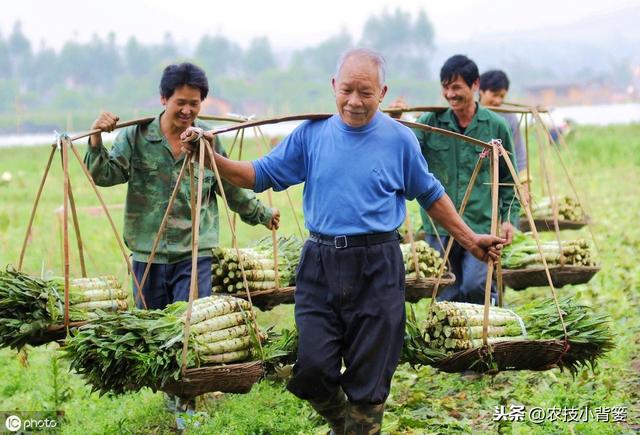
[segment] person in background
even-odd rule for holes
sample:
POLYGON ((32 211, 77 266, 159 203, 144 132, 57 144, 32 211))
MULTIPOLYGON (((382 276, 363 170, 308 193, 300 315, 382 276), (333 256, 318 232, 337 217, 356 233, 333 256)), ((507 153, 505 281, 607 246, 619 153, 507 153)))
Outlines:
MULTIPOLYGON (((480 105, 490 108, 493 107, 501 107, 508 94, 510 82, 506 73, 501 70, 490 70, 480 74, 479 99, 480 105)), ((511 130, 513 141, 519 179, 524 188, 527 201, 529 201, 528 190, 529 180, 527 176, 527 152, 519 124, 519 118, 513 113, 496 112, 506 120, 511 130)))
MULTIPOLYGON (((476 63, 464 55, 454 55, 445 62, 440 72, 442 94, 450 107, 443 112, 432 112, 421 115, 416 122, 465 135, 487 142, 498 138, 506 150, 513 155, 513 147, 510 129, 503 118, 478 104, 475 99, 479 86, 479 73, 476 63)), ((455 205, 459 209, 474 168, 483 149, 456 138, 416 129, 414 132, 420 144, 422 152, 434 175, 444 186, 445 190, 455 205)), ((456 276, 456 282, 439 293, 438 300, 483 304, 487 271, 487 264, 479 259, 456 241, 450 253, 451 272, 456 276)), ((485 161, 475 183, 462 219, 477 233, 490 233, 492 215, 491 196, 491 175, 489 162, 485 161)), ((499 216, 501 224, 500 232, 509 244, 512 239, 519 212, 519 204, 515 197, 512 178, 505 163, 502 159, 500 163, 499 216)), ((450 235, 442 225, 432 225, 426 210, 422 207, 421 215, 427 243, 442 253, 442 247, 447 245, 450 235)), ((406 108, 406 101, 398 99, 391 104, 391 108, 406 108)), ((492 299, 496 301, 495 285, 492 285, 492 299)))
MULTIPOLYGON (((189 158, 182 150, 180 135, 190 126, 210 127, 197 119, 200 108, 209 91, 208 81, 204 71, 190 62, 177 65, 170 65, 165 68, 160 81, 160 101, 165 109, 148 124, 131 126, 120 131, 109 151, 104 147, 100 132, 91 136, 84 161, 97 185, 106 187, 128 182, 124 216, 124 241, 133 254, 133 270, 137 280, 141 281, 149 260, 151 249, 185 158, 189 158)), ((188 300, 192 270, 191 249, 192 227, 189 178, 184 176, 169 216, 169 222, 161 239, 143 289, 146 304, 148 309, 163 309, 170 303, 188 300)), ((216 197, 219 189, 212 171, 205 169, 197 265, 198 279, 198 297, 210 296, 211 292, 212 249, 218 244, 219 212, 216 197)), ((258 200, 252 192, 225 182, 223 187, 231 209, 239 213, 242 220, 253 225, 262 224, 268 228, 278 228, 280 211, 267 207, 258 200)), ((119 117, 109 112, 102 112, 90 128, 108 132, 114 130, 119 117)), ((178 412, 193 412, 196 402, 168 397, 168 407, 178 412)), ((221 144, 217 139, 215 145, 217 152, 225 154, 221 144)), ((179 429, 184 428, 184 420, 178 416, 176 422, 179 429)), ((139 308, 143 308, 141 299, 137 299, 139 308)), ((134 299, 137 292, 134 284, 134 299)))
MULTIPOLYGON (((378 53, 365 49, 354 49, 347 52, 339 62, 332 83, 338 113, 326 119, 304 122, 265 157, 252 162, 232 161, 217 153, 214 157, 221 175, 235 185, 260 191, 270 188, 281 190, 304 181, 303 206, 306 226, 311 233, 303 248, 296 278, 295 318, 299 336, 297 359, 288 388, 296 396, 309 402, 329 423, 333 434, 380 434, 385 403, 402 348, 405 327, 404 282, 405 273, 397 229, 403 222, 406 211, 405 200, 417 199, 426 212, 445 227, 470 254, 482 261, 498 257, 504 239, 474 233, 460 218, 440 183, 430 172, 412 131, 382 113, 377 108, 388 90, 385 81, 385 61, 378 53)), ((190 141, 200 136, 194 128, 182 134, 186 147, 193 147, 190 141)), ((210 131, 204 134, 209 141, 215 139, 210 131)))

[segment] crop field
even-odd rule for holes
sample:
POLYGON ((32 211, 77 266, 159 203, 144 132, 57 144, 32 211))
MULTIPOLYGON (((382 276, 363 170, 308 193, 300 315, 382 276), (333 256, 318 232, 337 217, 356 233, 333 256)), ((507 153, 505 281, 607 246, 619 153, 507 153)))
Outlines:
MULTIPOLYGON (((507 372, 477 377, 443 373, 429 367, 415 369, 403 364, 396 372, 383 423, 383 433, 398 434, 610 434, 628 434, 640 432, 640 179, 640 125, 606 127, 578 127, 569 140, 569 149, 561 151, 591 216, 602 270, 587 284, 563 287, 557 293, 575 295, 579 301, 611 316, 616 347, 603 358, 593 370, 582 369, 576 376, 558 370, 507 372)), ((58 345, 52 344, 19 352, 0 349, 0 412, 33 411, 60 418, 62 434, 175 434, 174 416, 165 409, 163 393, 145 390, 120 396, 99 395, 86 386, 80 376, 69 372, 66 361, 59 359, 58 345)), ((280 380, 264 380, 255 385, 250 393, 242 395, 212 393, 198 398, 197 414, 190 420, 187 434, 327 434, 328 426, 304 403, 288 392, 280 380)), ((0 267, 17 263, 31 208, 51 147, 3 148, 0 173, 10 172, 10 180, 0 182, 0 267)), ((116 275, 125 286, 131 281, 111 229, 87 180, 71 155, 71 180, 79 215, 89 275, 116 275)), ((62 275, 61 227, 60 216, 63 180, 57 155, 40 202, 24 263, 24 270, 35 275, 48 271, 62 275)), ((290 189, 291 205, 285 193, 273 193, 274 205, 282 209, 281 234, 298 234, 295 217, 302 223, 301 186, 290 189)), ((270 311, 257 313, 261 327, 292 327, 293 305, 281 305, 270 311)), ((100 189, 120 231, 126 186, 100 189)), ((543 296, 551 296, 548 287, 520 291, 506 290, 506 305, 511 308, 543 296)), ((239 243, 244 246, 270 233, 264 228, 238 224, 239 243)), ((227 218, 220 201, 221 245, 229 246, 231 238, 227 218)), ((75 240, 71 237, 71 275, 81 275, 75 240)), ((570 195, 569 187, 556 166, 555 177, 558 191, 570 195)), ((251 141, 243 158, 256 157, 260 151, 251 141)), ((424 300, 414 306, 417 311, 425 310, 428 302, 424 300)), ((585 228, 574 232, 581 237, 591 237, 585 228)), ((414 214, 418 208, 414 202, 410 207, 414 214)), ((267 203, 266 193, 259 197, 267 203)))

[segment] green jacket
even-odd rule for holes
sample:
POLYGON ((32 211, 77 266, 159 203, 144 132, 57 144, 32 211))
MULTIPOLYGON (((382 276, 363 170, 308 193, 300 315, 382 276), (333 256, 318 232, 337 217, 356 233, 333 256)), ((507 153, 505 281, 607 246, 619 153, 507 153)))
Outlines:
MULTIPOLYGON (((184 155, 176 159, 172 156, 171 146, 160 130, 160 115, 147 125, 126 127, 119 133, 109 152, 103 146, 96 148, 89 147, 84 160, 98 186, 110 186, 128 182, 124 219, 124 241, 133 254, 133 260, 147 262, 156 236, 183 163, 184 155)), ((184 175, 170 214, 167 226, 158 246, 153 263, 175 263, 191 257, 191 245, 192 229, 189 176, 187 168, 184 175)), ((212 256, 211 251, 218 243, 219 212, 216 198, 217 184, 214 173, 205 167, 204 172, 199 248, 199 256, 212 256)), ((239 214, 242 220, 250 225, 265 224, 272 218, 272 210, 261 203, 250 190, 238 188, 223 180, 223 185, 230 208, 239 214)), ((198 120, 194 125, 206 129, 211 129, 208 125, 198 120)), ((216 150, 224 155, 224 150, 216 137, 216 150)), ((197 182, 198 172, 196 163, 195 177, 197 182)))
MULTIPOLYGON (((455 205, 456 209, 459 209, 476 163, 483 148, 455 138, 415 129, 415 132, 430 170, 442 184, 455 205)), ((477 233, 489 233, 491 224, 491 191, 490 158, 485 158, 475 183, 463 216, 464 221, 477 233)), ((477 104, 477 112, 465 131, 465 135, 487 142, 493 139, 501 139, 504 147, 510 154, 512 164, 516 167, 512 137, 508 126, 502 117, 477 104)), ((515 196, 514 187, 500 185, 499 190, 499 208, 500 220, 515 223, 519 214, 519 204, 515 196)), ((441 113, 425 113, 418 118, 417 122, 431 126, 460 133, 451 108, 441 113)), ((513 180, 503 159, 501 157, 499 168, 500 183, 513 184, 513 180)), ((423 228, 427 234, 436 235, 425 211, 421 209, 423 228)), ((436 229, 440 235, 447 235, 446 230, 437 224, 436 229)))

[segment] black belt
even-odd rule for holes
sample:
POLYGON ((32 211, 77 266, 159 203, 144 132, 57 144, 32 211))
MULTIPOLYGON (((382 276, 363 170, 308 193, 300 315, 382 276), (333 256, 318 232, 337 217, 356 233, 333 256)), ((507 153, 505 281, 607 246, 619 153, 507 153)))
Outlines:
POLYGON ((379 244, 391 241, 399 241, 400 237, 398 231, 392 231, 388 232, 350 236, 345 235, 335 236, 328 236, 317 233, 311 232, 309 239, 318 243, 335 247, 337 249, 341 249, 351 247, 359 247, 379 244))

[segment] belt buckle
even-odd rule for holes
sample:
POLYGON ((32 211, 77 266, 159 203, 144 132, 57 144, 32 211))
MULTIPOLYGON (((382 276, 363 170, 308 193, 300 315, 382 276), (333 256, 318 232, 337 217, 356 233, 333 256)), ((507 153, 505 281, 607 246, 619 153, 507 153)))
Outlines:
POLYGON ((348 247, 347 236, 345 235, 340 235, 342 236, 338 236, 334 237, 334 247, 337 249, 341 249, 346 248, 348 247))

